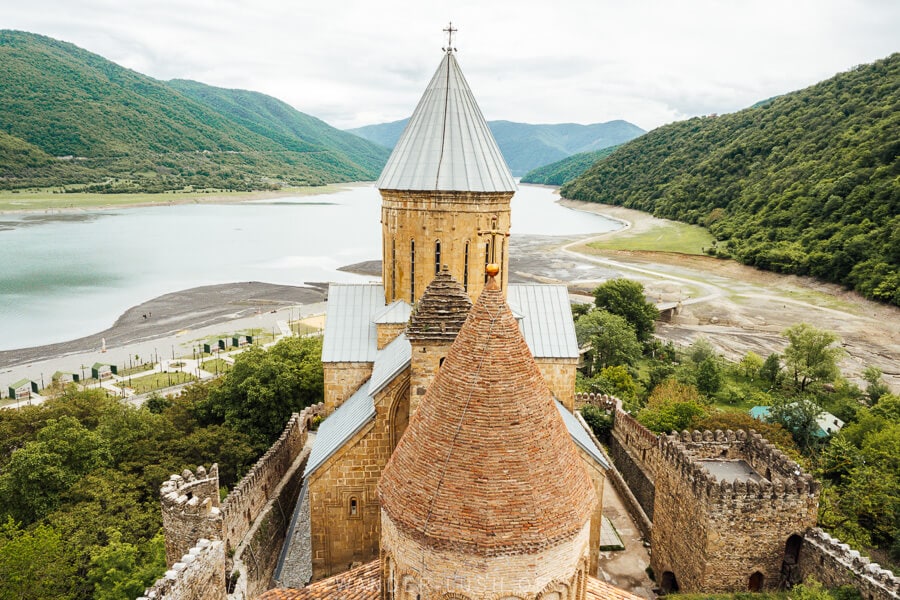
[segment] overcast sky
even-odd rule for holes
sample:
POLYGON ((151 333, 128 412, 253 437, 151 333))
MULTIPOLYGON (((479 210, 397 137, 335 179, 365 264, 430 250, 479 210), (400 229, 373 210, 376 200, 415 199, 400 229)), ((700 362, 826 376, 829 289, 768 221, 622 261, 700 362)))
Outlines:
POLYGON ((841 71, 900 51, 900 3, 896 0, 643 0, 409 0, 0 0, 0 27, 25 30, 66 40, 156 79, 188 78, 219 86, 250 89, 270 94, 341 129, 408 117, 441 58, 442 30, 450 19, 459 30, 454 41, 460 63, 486 118, 538 123, 591 123, 623 118, 647 129, 695 115, 732 112, 765 98, 810 85, 841 71))

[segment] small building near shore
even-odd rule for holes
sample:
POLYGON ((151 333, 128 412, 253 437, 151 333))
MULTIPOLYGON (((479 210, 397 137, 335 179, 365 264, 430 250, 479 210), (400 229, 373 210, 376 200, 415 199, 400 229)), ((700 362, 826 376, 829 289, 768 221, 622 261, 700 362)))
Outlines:
POLYGON ((253 343, 253 339, 252 335, 237 335, 232 338, 232 347, 242 347, 253 343))
MULTIPOLYGON (((834 434, 840 431, 844 425, 844 422, 829 412, 823 411, 816 416, 816 421, 818 428, 815 435, 819 438, 824 438, 834 434)), ((770 413, 770 407, 766 406, 753 406, 749 412, 750 416, 757 420, 767 422, 769 421, 770 413)))
POLYGON ((208 342, 203 344, 203 352, 206 353, 211 354, 219 350, 226 350, 226 343, 225 339, 219 339, 214 341, 208 342))
POLYGON ((74 372, 70 372, 56 371, 52 376, 52 381, 61 385, 66 385, 80 381, 80 375, 74 372))
POLYGON ((113 374, 117 374, 117 367, 118 366, 99 362, 92 365, 91 370, 92 377, 102 381, 111 378, 113 374))
POLYGON ((9 386, 9 398, 16 400, 25 400, 30 398, 33 394, 37 394, 39 390, 39 386, 36 382, 26 378, 18 381, 9 386))

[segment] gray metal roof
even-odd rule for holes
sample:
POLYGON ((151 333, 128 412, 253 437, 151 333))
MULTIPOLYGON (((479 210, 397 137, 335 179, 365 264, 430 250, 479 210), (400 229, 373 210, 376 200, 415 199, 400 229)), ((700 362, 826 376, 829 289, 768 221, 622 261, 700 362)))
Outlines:
POLYGON ((395 324, 408 322, 411 314, 411 305, 403 300, 396 300, 376 313, 373 321, 377 324, 395 324))
POLYGON ((323 342, 322 357, 323 362, 374 362, 377 351, 377 330, 373 319, 378 312, 384 308, 383 287, 379 284, 339 284, 331 283, 329 287, 326 314, 326 325, 323 342))
POLYGON ((356 393, 347 400, 320 424, 304 473, 304 477, 308 477, 322 465, 351 438, 375 417, 374 399, 367 392, 368 385, 364 383, 356 393))
POLYGON ((401 334, 377 353, 372 374, 367 387, 368 394, 373 397, 391 381, 397 374, 410 365, 411 361, 411 346, 405 334, 401 334))
POLYGON ((449 52, 445 55, 402 134, 376 184, 377 189, 406 190, 494 192, 515 192, 516 184, 453 54, 449 52))
POLYGON ((519 321, 520 327, 534 358, 577 358, 579 354, 568 293, 566 285, 540 284, 508 284, 507 301, 514 314, 520 314, 524 317, 519 321))
POLYGON ((573 441, 584 450, 597 462, 607 469, 611 467, 604 456, 594 442, 577 417, 568 411, 560 401, 554 400, 573 441))

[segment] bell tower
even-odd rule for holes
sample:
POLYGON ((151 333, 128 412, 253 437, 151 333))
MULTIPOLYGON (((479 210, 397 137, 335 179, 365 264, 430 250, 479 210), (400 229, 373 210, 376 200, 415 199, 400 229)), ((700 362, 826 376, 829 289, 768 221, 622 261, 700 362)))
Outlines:
POLYGON ((516 190, 516 184, 495 141, 455 58, 452 26, 445 30, 451 37, 440 64, 417 106, 376 184, 383 199, 381 220, 383 231, 383 280, 386 304, 400 299, 415 304, 444 264, 472 300, 478 297, 487 281, 486 266, 493 263, 501 266, 499 285, 505 294, 508 281, 510 201, 516 190))

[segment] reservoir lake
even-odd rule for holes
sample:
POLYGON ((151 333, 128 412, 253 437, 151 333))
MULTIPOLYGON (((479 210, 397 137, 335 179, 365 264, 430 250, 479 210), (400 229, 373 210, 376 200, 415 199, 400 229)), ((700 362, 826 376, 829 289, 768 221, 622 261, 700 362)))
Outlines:
MULTIPOLYGON (((0 214, 0 350, 30 347, 74 339, 107 329, 126 309, 163 294, 204 285, 249 281, 301 285, 305 282, 366 282, 373 278, 338 271, 338 267, 381 258, 380 194, 371 184, 354 184, 330 193, 235 203, 178 205, 49 213, 0 214)), ((521 185, 512 202, 512 235, 578 235, 611 231, 622 227, 621 222, 559 206, 554 188, 521 185)))

